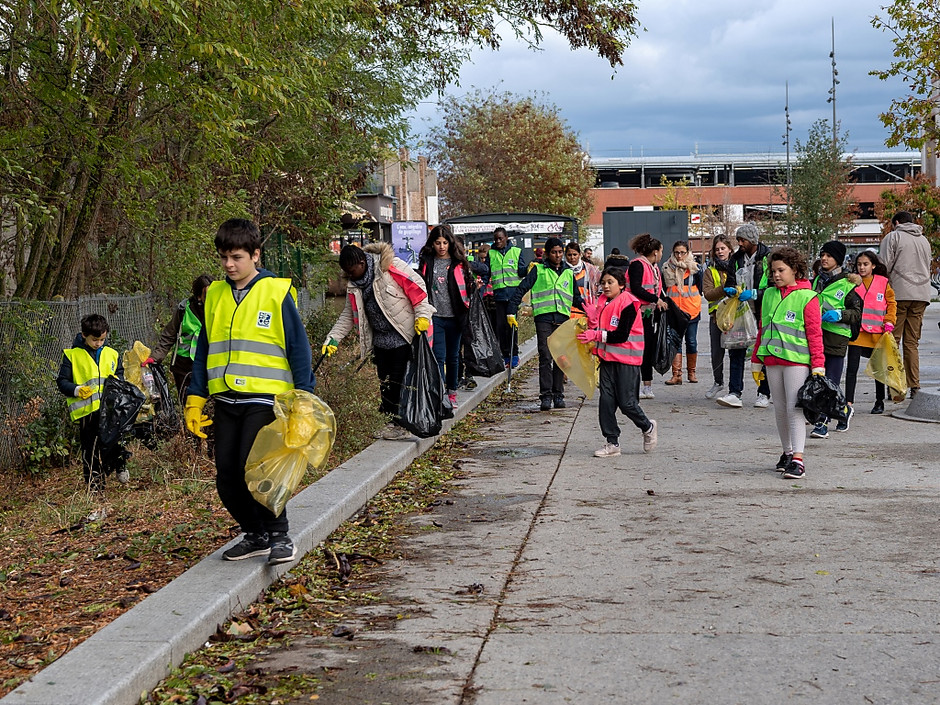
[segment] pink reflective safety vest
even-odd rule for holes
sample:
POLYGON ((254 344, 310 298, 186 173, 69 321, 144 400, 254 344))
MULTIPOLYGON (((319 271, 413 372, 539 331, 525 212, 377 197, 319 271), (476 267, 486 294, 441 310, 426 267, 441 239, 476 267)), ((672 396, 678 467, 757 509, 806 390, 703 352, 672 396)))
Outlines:
MULTIPOLYGON (((640 261, 643 265, 643 278, 641 284, 644 290, 658 298, 662 295, 662 288, 661 273, 658 267, 654 266, 645 256, 639 256, 633 261, 640 261)), ((640 305, 641 310, 650 310, 656 307, 656 303, 651 303, 641 302, 640 305)))
POLYGON ((617 329, 622 312, 630 306, 636 307, 637 311, 627 341, 617 344, 600 342, 596 344, 595 352, 601 360, 639 366, 642 361, 644 346, 644 335, 642 317, 639 312, 640 306, 640 301, 628 291, 624 290, 615 298, 607 303, 600 315, 598 328, 609 333, 617 329))
POLYGON ((889 279, 880 275, 873 275, 870 287, 866 289, 864 282, 855 288, 855 291, 863 301, 863 307, 861 325, 861 329, 867 332, 876 334, 884 332, 884 320, 888 306, 886 293, 889 279))

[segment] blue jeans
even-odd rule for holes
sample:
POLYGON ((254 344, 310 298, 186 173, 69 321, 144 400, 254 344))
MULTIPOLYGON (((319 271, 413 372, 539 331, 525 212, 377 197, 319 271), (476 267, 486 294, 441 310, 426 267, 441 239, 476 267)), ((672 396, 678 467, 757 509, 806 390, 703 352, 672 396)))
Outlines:
MULTIPOLYGON (((727 351, 729 358, 729 391, 739 397, 743 395, 745 365, 747 358, 747 353, 749 349, 732 349, 727 351)), ((761 380, 758 386, 758 393, 770 397, 770 390, 765 374, 765 379, 761 380)))
POLYGON ((462 323, 456 318, 444 318, 433 316, 434 335, 432 348, 440 370, 441 376, 445 383, 446 390, 451 391, 456 390, 458 382, 458 369, 461 345, 462 331, 462 323))
POLYGON ((684 335, 685 341, 685 351, 687 355, 692 354, 697 354, 697 333, 701 315, 699 315, 690 321, 684 335))

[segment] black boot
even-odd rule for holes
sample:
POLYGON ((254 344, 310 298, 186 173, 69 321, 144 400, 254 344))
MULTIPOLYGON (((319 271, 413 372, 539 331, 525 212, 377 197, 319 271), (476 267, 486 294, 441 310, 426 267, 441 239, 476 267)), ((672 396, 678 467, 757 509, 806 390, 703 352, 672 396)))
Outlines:
POLYGON ((870 413, 873 414, 884 414, 884 402, 881 400, 877 400, 874 405, 870 413))

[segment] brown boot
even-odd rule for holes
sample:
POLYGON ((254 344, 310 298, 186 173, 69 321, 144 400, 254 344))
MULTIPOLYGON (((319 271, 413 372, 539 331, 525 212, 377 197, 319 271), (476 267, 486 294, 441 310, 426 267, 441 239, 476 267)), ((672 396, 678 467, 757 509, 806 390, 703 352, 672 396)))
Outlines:
POLYGON ((677 353, 674 358, 672 364, 672 371, 673 375, 671 379, 664 382, 667 385, 682 385, 682 357, 681 353, 677 353))
POLYGON ((698 383, 696 375, 697 353, 687 354, 687 365, 688 383, 698 383))

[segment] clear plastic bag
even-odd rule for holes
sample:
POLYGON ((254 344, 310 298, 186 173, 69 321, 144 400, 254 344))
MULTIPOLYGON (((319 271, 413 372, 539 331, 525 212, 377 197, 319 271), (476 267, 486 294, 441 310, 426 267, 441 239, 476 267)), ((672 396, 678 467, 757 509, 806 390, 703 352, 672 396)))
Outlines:
POLYGON ((906 379, 906 374, 901 353, 893 335, 889 333, 882 334, 872 352, 865 370, 866 375, 886 385, 890 391, 892 400, 897 402, 905 400, 908 390, 906 379))
POLYGON ((587 399, 592 399, 598 383, 597 358, 593 355, 589 346, 578 341, 576 335, 587 329, 587 319, 583 317, 569 319, 558 327, 547 339, 549 350, 556 364, 581 391, 585 394, 587 399))
POLYGON ((732 328, 740 306, 747 306, 747 304, 740 302, 737 296, 732 297, 727 297, 720 302, 715 310, 716 324, 721 332, 726 332, 732 328))
POLYGON ((721 347, 725 349, 743 349, 749 347, 756 341, 758 332, 756 318, 747 302, 741 302, 734 319, 731 328, 723 332, 721 338, 721 347))
POLYGON ((245 477, 248 488, 256 500, 267 507, 278 517, 306 473, 308 465, 318 469, 322 468, 330 454, 336 434, 336 420, 330 407, 317 396, 305 391, 295 389, 276 395, 274 405, 276 420, 261 429, 255 439, 247 460, 245 477))

